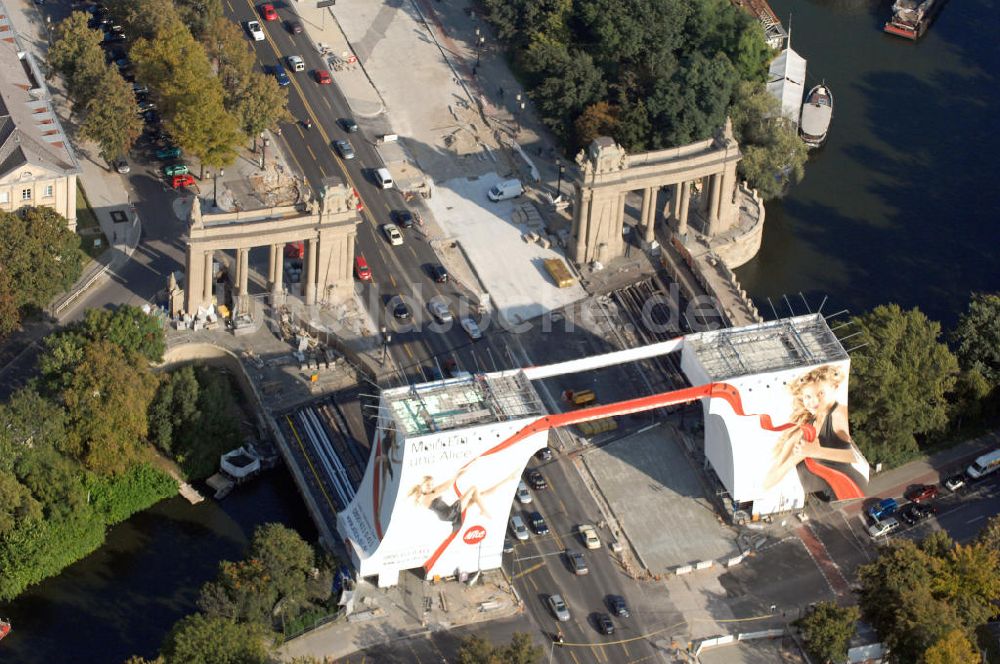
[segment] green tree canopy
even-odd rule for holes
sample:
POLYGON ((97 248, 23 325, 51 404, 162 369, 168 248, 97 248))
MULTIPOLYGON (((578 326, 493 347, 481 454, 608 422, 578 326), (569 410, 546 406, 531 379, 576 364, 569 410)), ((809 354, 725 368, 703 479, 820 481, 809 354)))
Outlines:
POLYGON ((923 664, 979 664, 982 660, 979 654, 974 648, 968 637, 961 630, 951 630, 934 643, 924 654, 922 660, 923 664))
POLYGON ((458 664, 535 664, 542 661, 544 653, 542 648, 535 645, 530 634, 515 632, 510 643, 496 646, 486 639, 478 635, 473 635, 464 639, 461 643, 458 653, 458 664))
POLYGON ((852 320, 859 333, 852 341, 864 347, 852 357, 850 384, 851 404, 850 415, 852 434, 869 461, 896 465, 913 457, 918 449, 916 437, 943 430, 949 420, 946 396, 954 387, 958 370, 957 360, 940 340, 940 326, 916 309, 904 311, 896 304, 880 306, 852 320))
POLYGON ((143 122, 136 112, 136 99, 131 86, 121 75, 116 68, 106 67, 104 73, 90 93, 86 105, 85 119, 80 128, 83 137, 96 143, 99 147, 101 156, 109 162, 127 154, 130 149, 142 132, 143 122))
POLYGON ((221 0, 176 0, 175 5, 180 17, 195 38, 200 38, 222 15, 222 5, 221 0))
POLYGON ((962 314, 953 335, 956 353, 961 366, 966 369, 978 371, 993 387, 1000 386, 1000 293, 973 293, 966 312, 962 314))
POLYGON ((89 13, 76 11, 55 26, 55 39, 48 51, 48 65, 63 76, 70 97, 77 106, 85 104, 107 69, 103 51, 100 45, 101 33, 88 27, 89 13))
POLYGON ((839 664, 846 660, 849 644, 856 628, 856 623, 860 616, 860 609, 856 606, 841 607, 832 602, 822 602, 817 604, 803 617, 796 622, 796 626, 802 630, 807 649, 813 657, 827 664, 839 664))
POLYGON ((248 623, 237 623, 224 618, 211 617, 200 614, 193 614, 182 619, 173 627, 164 644, 161 654, 166 664, 265 664, 268 660, 264 631, 259 625, 248 623))
POLYGON ((740 173, 755 190, 765 199, 775 198, 783 194, 789 184, 801 181, 808 156, 808 148, 798 135, 797 128, 780 115, 778 102, 759 82, 743 81, 736 87, 731 115, 735 137, 741 145, 743 157, 738 166, 740 173))
POLYGON ((20 459, 29 453, 54 448, 65 437, 65 412, 59 405, 41 396, 33 387, 20 389, 12 395, 6 403, 0 404, 0 441, 0 471, 11 471, 20 459))
POLYGON ((42 506, 32 495, 30 489, 20 482, 13 473, 0 470, 0 537, 13 530, 16 525, 30 519, 39 519, 42 515, 42 506))

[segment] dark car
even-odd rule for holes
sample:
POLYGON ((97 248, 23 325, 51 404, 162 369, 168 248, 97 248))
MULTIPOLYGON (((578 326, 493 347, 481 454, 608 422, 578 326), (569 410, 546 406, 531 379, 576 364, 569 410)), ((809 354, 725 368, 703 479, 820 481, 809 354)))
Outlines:
POLYGON ((390 301, 390 305, 392 309, 393 316, 398 319, 403 320, 408 319, 412 316, 409 308, 401 298, 397 296, 390 301))
POLYGON ((528 514, 528 518, 532 528, 537 535, 547 535, 550 531, 548 526, 540 512, 535 511, 528 514))
POLYGON ((409 229, 414 226, 415 222, 413 214, 407 210, 394 210, 391 214, 393 221, 399 226, 405 229, 409 229))
POLYGON ((296 20, 291 20, 286 22, 286 28, 288 32, 294 35, 301 34, 303 31, 303 27, 301 22, 296 20))
POLYGON ((514 541, 509 537, 505 537, 503 545, 503 553, 512 553, 514 550, 514 541))
POLYGON ((546 480, 538 470, 531 470, 526 473, 526 478, 527 482, 532 489, 537 490, 547 489, 548 485, 546 480))
POLYGON ((609 595, 606 600, 609 610, 615 615, 622 618, 627 618, 631 616, 625 600, 621 595, 609 595))
POLYGON ((907 490, 905 494, 906 499, 914 503, 918 503, 936 498, 938 495, 938 488, 933 485, 918 485, 907 490))
POLYGON ((438 283, 443 283, 447 282, 449 278, 449 274, 443 266, 439 264, 435 264, 430 266, 430 274, 433 280, 438 283))
POLYGON ((535 457, 543 461, 550 461, 553 457, 551 449, 547 447, 545 447, 535 453, 535 457))
POLYGON ((612 635, 615 631, 614 625, 609 615, 604 613, 596 614, 595 620, 595 624, 599 632, 605 635, 612 635))
POLYGON ((343 130, 349 133, 356 133, 359 129, 357 124, 354 119, 349 118, 343 118, 338 121, 343 130))
POLYGON ((281 63, 277 63, 271 67, 271 71, 280 87, 285 87, 289 86, 291 82, 287 74, 285 69, 281 63))
POLYGON ((568 549, 564 552, 571 571, 577 576, 589 574, 589 571, 584 554, 578 551, 568 549))

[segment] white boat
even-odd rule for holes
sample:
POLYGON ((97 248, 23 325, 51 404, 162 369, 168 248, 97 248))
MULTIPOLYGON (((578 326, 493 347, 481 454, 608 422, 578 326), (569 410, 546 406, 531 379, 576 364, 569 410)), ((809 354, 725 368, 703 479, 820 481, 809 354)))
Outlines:
POLYGON ((833 113, 833 98, 832 93, 825 83, 816 86, 810 90, 802 107, 800 125, 800 134, 804 142, 811 147, 818 147, 822 145, 827 137, 833 113))

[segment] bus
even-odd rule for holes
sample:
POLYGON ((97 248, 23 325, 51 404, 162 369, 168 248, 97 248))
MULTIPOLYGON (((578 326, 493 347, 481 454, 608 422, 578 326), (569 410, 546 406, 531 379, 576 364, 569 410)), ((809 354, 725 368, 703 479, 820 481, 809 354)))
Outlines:
POLYGON ((1000 469, 1000 448, 979 457, 967 468, 966 473, 971 479, 979 479, 999 469, 1000 469))

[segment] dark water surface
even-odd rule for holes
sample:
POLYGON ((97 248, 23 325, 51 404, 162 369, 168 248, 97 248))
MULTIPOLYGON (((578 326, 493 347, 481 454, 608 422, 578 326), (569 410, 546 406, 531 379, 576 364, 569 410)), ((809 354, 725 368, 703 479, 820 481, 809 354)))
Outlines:
POLYGON ((930 316, 950 326, 967 303, 970 290, 1000 291, 1000 164, 1000 134, 996 123, 1000 109, 1000 44, 997 0, 953 0, 947 3, 928 33, 917 44, 881 33, 881 27, 889 13, 889 3, 872 0, 770 0, 785 25, 792 13, 792 47, 808 60, 806 90, 825 79, 833 91, 836 105, 828 144, 811 155, 805 178, 781 203, 768 204, 762 250, 754 260, 736 272, 767 318, 772 317, 768 296, 783 316, 789 311, 780 296, 786 293, 796 313, 806 313, 799 290, 814 309, 828 295, 825 314, 846 308, 856 314, 881 303, 896 302, 905 307, 918 306, 930 316))
POLYGON ((194 603, 201 585, 215 577, 219 561, 239 559, 256 525, 275 521, 294 528, 310 542, 317 537, 290 475, 279 468, 236 490, 220 503, 208 500, 194 507, 179 497, 169 499, 109 530, 105 546, 55 577, 33 587, 12 603, 0 606, 0 615, 12 619, 14 630, 0 645, 0 662, 22 664, 119 664, 132 654, 153 657, 173 622, 196 609, 194 603))

